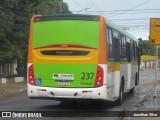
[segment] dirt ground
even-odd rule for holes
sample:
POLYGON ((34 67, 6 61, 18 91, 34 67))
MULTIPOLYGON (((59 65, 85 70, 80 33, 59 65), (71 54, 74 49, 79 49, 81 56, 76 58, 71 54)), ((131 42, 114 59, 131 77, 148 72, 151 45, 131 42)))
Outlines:
MULTIPOLYGON (((140 73, 140 84, 135 88, 134 95, 139 97, 139 101, 135 107, 134 105, 134 108, 127 110, 130 111, 153 111, 160 112, 160 72, 158 69, 157 72, 157 77, 156 75, 157 79, 155 83, 155 70, 151 70, 147 69, 148 70, 141 70, 140 73), (155 97, 155 90, 156 92, 156 99, 154 99, 155 97), (156 104, 155 102, 156 100, 156 104)), ((125 117, 124 120, 160 120, 160 116, 156 117, 125 117)))
POLYGON ((0 84, 0 98, 5 97, 12 95, 14 95, 18 93, 27 89, 27 85, 26 81, 20 82, 16 82, 12 80, 6 84, 0 84))

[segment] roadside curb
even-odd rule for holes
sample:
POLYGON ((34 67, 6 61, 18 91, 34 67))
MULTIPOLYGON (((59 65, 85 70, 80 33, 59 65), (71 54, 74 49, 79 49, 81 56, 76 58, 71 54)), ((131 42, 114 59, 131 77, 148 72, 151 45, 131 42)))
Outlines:
POLYGON ((7 82, 14 81, 15 83, 24 82, 25 80, 25 78, 23 77, 18 77, 6 78, 2 77, 1 79, 0 77, 0 85, 4 85, 9 83, 7 82))

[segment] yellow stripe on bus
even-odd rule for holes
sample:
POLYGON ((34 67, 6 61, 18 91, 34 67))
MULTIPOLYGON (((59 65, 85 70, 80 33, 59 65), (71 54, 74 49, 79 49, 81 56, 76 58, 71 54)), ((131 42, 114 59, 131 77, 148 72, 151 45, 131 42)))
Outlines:
POLYGON ((120 71, 120 64, 115 64, 117 63, 113 64, 108 63, 108 72, 110 73, 111 72, 120 71))
POLYGON ((53 48, 42 48, 40 49, 34 49, 33 52, 33 59, 34 63, 43 63, 54 64, 52 63, 57 64, 98 64, 98 50, 94 49, 90 49, 78 48, 54 48, 54 50, 78 50, 89 51, 89 54, 88 55, 78 56, 66 56, 50 55, 43 55, 41 52, 41 51, 46 50, 53 50, 53 48))

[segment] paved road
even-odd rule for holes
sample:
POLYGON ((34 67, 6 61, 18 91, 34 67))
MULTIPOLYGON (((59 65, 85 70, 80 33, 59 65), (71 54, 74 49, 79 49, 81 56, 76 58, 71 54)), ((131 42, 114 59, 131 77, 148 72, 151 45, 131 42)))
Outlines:
MULTIPOLYGON (((65 110, 66 111, 82 111, 82 113, 80 112, 78 116, 82 116, 84 120, 84 117, 84 111, 88 110, 89 111, 95 111, 93 116, 96 116, 97 114, 97 117, 94 117, 95 120, 96 119, 106 119, 105 117, 101 117, 99 118, 98 116, 98 112, 100 111, 119 111, 128 110, 132 109, 132 110, 136 107, 138 102, 139 102, 140 98, 139 97, 139 93, 137 96, 137 92, 138 94, 140 90, 140 86, 135 89, 135 94, 133 95, 126 95, 124 101, 124 102, 122 105, 118 106, 111 103, 107 103, 91 102, 93 103, 88 102, 84 102, 74 103, 70 102, 62 103, 58 101, 52 100, 32 100, 27 97, 27 92, 25 91, 14 96, 3 98, 0 99, 0 111, 63 111, 62 114, 63 117, 63 115, 65 110)), ((141 75, 141 77, 140 81, 144 82, 144 79, 147 79, 146 76, 148 71, 143 71, 141 75)), ((75 119, 77 120, 82 118, 80 117, 76 117, 72 118, 68 117, 69 118, 65 118, 66 119, 75 119)), ((64 118, 62 117, 61 118, 58 117, 57 119, 64 119, 64 118)), ((90 118, 85 118, 86 119, 94 119, 93 118, 90 118)), ((3 120, 5 118, 0 118, 0 120, 2 119, 3 120)), ((45 118, 48 119, 53 119, 51 118, 45 118)), ((106 112, 107 115, 108 112, 106 112)), ((146 80, 148 81, 150 80, 146 80)), ((57 118, 53 118, 55 119, 57 118)))
MULTIPOLYGON (((62 117, 64 113, 65 115, 65 111, 81 111, 83 112, 79 112, 78 116, 82 116, 83 118, 84 119, 84 117, 83 116, 86 115, 85 111, 95 111, 93 115, 98 117, 99 115, 98 113, 101 111, 105 112, 103 113, 106 114, 112 114, 104 111, 122 111, 125 109, 132 108, 137 104, 138 100, 136 96, 132 95, 126 95, 124 101, 124 103, 120 106, 115 105, 111 103, 107 103, 91 102, 93 103, 87 102, 82 102, 76 103, 68 102, 62 103, 58 101, 52 100, 32 100, 27 97, 27 95, 26 91, 23 92, 15 96, 4 98, 0 100, 0 110, 3 111, 63 111, 62 113, 62 117), (131 102, 132 104, 132 105, 130 104, 131 102)), ((97 119, 106 119, 102 114, 102 117, 97 119)), ((75 117, 73 118, 77 120, 81 118, 79 117, 75 117)), ((67 119, 71 119, 70 116, 69 118, 65 118, 65 120, 67 119)), ((86 119, 94 119, 92 118, 85 118, 86 119)), ((45 118, 50 120, 52 118, 45 118)), ((64 118, 57 118, 58 120, 64 118)), ((112 119, 118 119, 116 118, 109 118, 112 119)), ((95 117, 94 117, 95 120, 97 118, 95 117)), ((2 119, 3 120, 3 118, 0 118, 0 120, 2 119)), ((92 112, 89 116, 91 116, 92 112)), ((4 119, 6 120, 6 118, 4 119)), ((16 118, 14 119, 16 120, 16 118)))
MULTIPOLYGON (((132 95, 128 95, 125 97, 124 104, 120 105, 122 106, 117 106, 111 103, 107 103, 91 102, 93 103, 88 102, 84 102, 76 103, 68 102, 62 103, 58 101, 50 100, 30 100, 27 96, 27 94, 25 90, 24 92, 11 97, 1 99, 0 104, 0 110, 3 111, 63 111, 62 113, 63 115, 65 111, 73 111, 71 112, 78 111, 83 111, 79 113, 78 116, 83 116, 85 112, 83 112, 88 110, 91 111, 91 110, 95 111, 94 114, 94 116, 99 116, 98 113, 100 111, 121 111, 130 107, 135 107, 133 106, 137 104, 137 100, 136 96, 132 95), (131 102, 132 104, 132 105, 130 104, 131 102), (96 112, 97 110, 97 114, 96 112)), ((80 118, 79 117, 75 117, 76 120, 80 118)), ((104 114, 108 114, 108 112, 104 112, 104 114)), ((86 118, 87 120, 92 118, 86 118)), ((100 119, 105 119, 104 117, 100 119)), ((48 117, 47 119, 49 119, 48 117)), ((58 117, 57 119, 59 119, 58 117)), ((69 119, 68 117, 67 119, 69 119)), ((1 120, 2 118, 0 119, 1 120)))

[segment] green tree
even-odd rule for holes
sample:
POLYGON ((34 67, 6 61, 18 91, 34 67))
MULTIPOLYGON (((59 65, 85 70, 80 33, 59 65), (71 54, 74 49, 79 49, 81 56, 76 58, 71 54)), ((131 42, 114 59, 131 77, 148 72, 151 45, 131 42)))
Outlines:
POLYGON ((14 56, 13 50, 15 49, 14 44, 13 46, 12 41, 7 39, 7 37, 6 37, 8 32, 12 31, 12 29, 14 22, 14 14, 12 10, 10 9, 12 6, 11 4, 12 2, 8 0, 7 3, 5 0, 1 0, 0 3, 1 3, 0 6, 0 12, 1 10, 0 15, 1 13, 0 22, 0 63, 8 62, 12 60, 14 56))
MULTIPOLYGON (((11 0, 1 0, 0 3, 0 16, 1 14, 0 21, 0 64, 11 63, 14 59, 18 59, 19 60, 21 64, 26 66, 27 60, 28 38, 29 36, 29 26, 31 17, 35 14, 35 11, 39 11, 41 15, 52 14, 58 14, 59 12, 59 7, 60 1, 58 0, 11 0)), ((71 13, 68 8, 68 5, 65 3, 63 3, 63 13, 71 13)))
POLYGON ((150 45, 149 42, 149 40, 144 40, 141 38, 139 38, 138 41, 139 41, 139 45, 142 51, 142 54, 145 55, 155 55, 155 46, 154 45, 150 45))
MULTIPOLYGON (((31 10, 37 11, 35 10, 39 11, 39 13, 43 15, 52 14, 59 14, 60 10, 60 0, 40 0, 40 3, 42 4, 40 4, 36 7, 33 9, 31 10)), ((62 8, 63 14, 71 14, 71 13, 68 8, 68 4, 67 3, 63 3, 62 7, 63 9, 62 8)))

